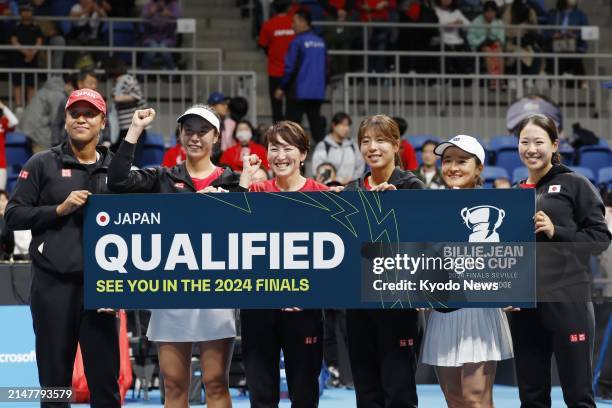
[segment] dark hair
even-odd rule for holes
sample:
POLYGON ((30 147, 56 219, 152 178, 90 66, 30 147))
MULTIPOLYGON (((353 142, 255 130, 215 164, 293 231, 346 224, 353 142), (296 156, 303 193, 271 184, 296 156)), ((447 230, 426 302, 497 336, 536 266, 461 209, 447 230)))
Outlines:
POLYGON ((247 119, 242 119, 237 122, 233 132, 233 136, 235 140, 236 138, 236 136, 237 130, 240 124, 245 124, 250 128, 252 135, 252 140, 255 136, 255 130, 253 126, 250 121, 246 120, 247 119))
MULTIPOLYGON (((546 132, 549 137, 552 144, 553 144, 559 140, 559 135, 557 127, 552 119, 548 116, 541 114, 535 114, 529 116, 520 122, 517 128, 516 134, 520 140, 520 135, 523 129, 527 126, 531 124, 540 128, 546 132)), ((553 165, 561 163, 561 154, 557 151, 553 153, 551 161, 553 165)))
POLYGON ((327 166, 332 168, 335 173, 337 173, 337 169, 336 168, 332 163, 328 162, 322 162, 324 163, 319 164, 315 170, 315 174, 316 174, 320 171, 318 170, 324 166, 327 166))
POLYGON ((331 120, 331 127, 337 126, 339 124, 346 120, 348 120, 349 127, 351 124, 352 126, 352 120, 350 116, 347 113, 343 112, 338 112, 333 115, 333 116, 331 120))
POLYGON ((604 206, 608 207, 611 206, 612 206, 612 191, 608 191, 603 194, 603 198, 604 206))
MULTIPOLYGON (((450 6, 449 4, 449 9, 451 10, 455 10, 457 7, 457 0, 452 0, 450 6)), ((440 7, 441 5, 441 0, 435 0, 435 4, 440 7)))
POLYGON ((499 8, 496 2, 491 0, 487 1, 486 1, 483 6, 483 12, 486 12, 490 10, 495 12, 497 14, 499 10, 499 8))
POLYGON ((127 73, 127 66, 124 60, 119 57, 119 56, 115 55, 110 58, 107 61, 105 69, 106 75, 113 79, 119 78, 118 77, 127 73))
POLYGON ((302 153, 308 154, 310 147, 310 139, 308 135, 300 125, 294 122, 288 121, 281 121, 270 126, 264 134, 264 139, 267 145, 278 143, 280 139, 291 145, 296 147, 302 153))
POLYGON ((291 6, 292 2, 291 0, 274 0, 272 5, 276 13, 283 13, 288 11, 291 6))
POLYGON ((235 120, 239 120, 243 118, 247 114, 249 106, 248 105, 248 101, 243 97, 234 97, 229 100, 228 108, 232 116, 235 120))
MULTIPOLYGON (((400 134, 397 122, 387 115, 380 114, 367 117, 361 122, 358 132, 358 144, 361 145, 362 140, 367 130, 372 129, 378 132, 388 141, 399 148, 400 146, 400 134)), ((395 165, 402 167, 401 158, 398 151, 395 156, 395 165)))
POLYGON ((423 150, 425 146, 429 145, 433 145, 434 147, 435 148, 438 144, 439 143, 431 139, 427 139, 421 146, 421 150, 423 150))
POLYGON ((310 11, 306 9, 300 9, 296 11, 294 15, 296 15, 307 23, 308 27, 312 27, 312 17, 310 11))
MULTIPOLYGON (((568 5, 568 4, 567 0, 557 0, 556 7, 557 10, 560 11, 567 9, 568 5)), ((576 5, 572 8, 577 8, 577 3, 576 5)))
POLYGON ((400 117, 394 117, 392 118, 397 124, 399 129, 400 137, 404 135, 408 128, 408 124, 406 120, 400 117))
POLYGON ((9 194, 6 190, 2 189, 0 189, 0 195, 4 195, 7 200, 10 198, 9 194))
POLYGON ((84 81, 88 75, 96 79, 97 80, 98 79, 96 74, 93 70, 89 69, 83 69, 79 71, 77 75, 77 81, 84 81))

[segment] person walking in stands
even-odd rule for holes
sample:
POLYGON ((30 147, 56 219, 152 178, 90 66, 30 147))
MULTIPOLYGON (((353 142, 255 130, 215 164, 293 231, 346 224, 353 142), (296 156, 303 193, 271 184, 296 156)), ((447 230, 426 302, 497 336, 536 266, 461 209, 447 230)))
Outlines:
POLYGON ((415 174, 425 185, 427 189, 444 189, 445 185, 440 168, 437 165, 437 157, 434 152, 434 150, 438 143, 432 140, 426 140, 422 146, 422 165, 417 168, 415 174))
POLYGON ((290 44, 295 37, 295 33, 292 27, 292 16, 289 12, 292 4, 292 0, 274 0, 273 7, 277 14, 273 17, 264 23, 259 34, 258 45, 266 51, 268 62, 268 77, 269 93, 272 110, 272 118, 275 123, 284 119, 282 100, 275 98, 275 91, 280 84, 284 73, 285 65, 285 57, 288 51, 290 44))
POLYGON ((596 406, 592 387, 593 375, 593 354, 595 327, 589 268, 590 255, 603 252, 610 245, 611 235, 605 221, 605 209, 599 193, 587 179, 561 164, 559 152, 559 133, 551 117, 537 114, 528 117, 521 122, 517 132, 520 159, 528 169, 528 178, 519 183, 520 188, 536 188, 536 212, 534 218, 536 241, 548 245, 539 245, 536 258, 538 302, 536 309, 525 309, 513 314, 510 322, 515 353, 515 363, 520 399, 523 407, 551 407, 551 356, 555 357, 564 400, 568 407, 592 408, 596 406))
MULTIPOLYGON (((149 340, 157 342, 161 372, 164 378, 166 407, 187 407, 191 374, 192 347, 195 342, 200 349, 200 361, 208 406, 214 408, 231 408, 231 398, 229 392, 229 368, 236 334, 234 313, 233 309, 155 309, 152 313, 147 333, 149 340)), ((207 105, 194 105, 183 113, 177 120, 180 126, 181 143, 185 148, 187 155, 186 161, 171 168, 162 167, 140 170, 130 170, 133 162, 135 149, 143 130, 153 122, 156 112, 152 109, 137 110, 134 114, 130 127, 109 168, 108 186, 115 193, 201 193, 240 190, 238 176, 229 169, 215 166, 211 160, 213 145, 218 142, 220 134, 220 117, 207 105)))
POLYGON ((276 99, 281 100, 287 93, 287 119, 300 124, 304 113, 307 116, 311 134, 316 144, 324 138, 324 127, 320 112, 322 103, 325 97, 327 65, 326 61, 327 55, 325 41, 311 30, 312 21, 310 13, 306 10, 299 9, 293 16, 293 26, 296 36, 291 43, 285 61, 285 68, 283 77, 279 86, 275 92, 276 99))
MULTIPOLYGON (((296 308, 285 308, 278 310, 241 310, 242 343, 250 403, 252 408, 277 407, 279 402, 280 388, 279 356, 282 349, 284 355, 289 394, 293 407, 313 408, 318 406, 319 394, 318 379, 323 360, 323 310, 303 310, 296 308)), ((252 183, 252 177, 261 167, 262 161, 257 155, 251 155, 244 160, 244 170, 241 176, 241 185, 250 185, 249 190, 253 192, 328 191, 328 187, 310 178, 303 177, 300 172, 310 148, 309 137, 296 122, 282 121, 268 128, 263 138, 267 141, 268 159, 274 178, 258 183, 252 183)))
MULTIPOLYGON (((437 377, 449 408, 476 407, 493 408, 493 384, 498 361, 512 358, 512 346, 507 318, 503 310, 498 308, 469 308, 457 309, 448 308, 432 310, 428 321, 423 350, 422 363, 435 366, 437 377)), ((485 150, 475 138, 465 135, 459 135, 436 146, 434 153, 442 158, 442 177, 448 187, 454 189, 470 189, 479 188, 482 184, 481 174, 484 167, 485 150)))
MULTIPOLYGON (((119 342, 115 312, 109 309, 83 310, 83 249, 82 244, 84 207, 90 194, 104 194, 109 192, 106 183, 107 171, 112 156, 106 147, 97 146, 100 133, 105 126, 106 104, 101 94, 89 89, 73 91, 66 104, 66 128, 69 138, 61 145, 36 154, 29 159, 21 171, 14 191, 5 211, 5 221, 10 230, 32 230, 32 240, 29 248, 33 275, 30 294, 30 305, 36 342, 36 354, 40 387, 71 387, 74 361, 78 342, 81 348, 92 407, 120 407, 120 397, 118 385, 119 369, 119 342)), ((55 403, 41 403, 43 407, 58 407, 55 403)))
MULTIPOLYGON (((417 407, 418 402, 415 377, 422 330, 419 323, 419 312, 413 309, 389 309, 385 310, 348 310, 346 320, 350 363, 355 387, 358 408, 383 407, 417 407)), ((371 170, 357 180, 347 185, 345 191, 357 190, 384 191, 403 189, 423 189, 424 185, 412 172, 401 170, 401 160, 399 156, 400 142, 400 133, 397 123, 391 118, 385 115, 376 115, 365 118, 360 125, 358 133, 358 143, 362 157, 371 170)))
POLYGON ((338 112, 332 117, 331 124, 331 132, 320 142, 316 146, 313 154, 312 163, 312 168, 316 170, 322 163, 329 163, 333 165, 336 170, 336 176, 338 181, 343 185, 362 176, 365 166, 364 161, 356 143, 350 137, 350 129, 352 122, 350 116, 343 112, 338 112))

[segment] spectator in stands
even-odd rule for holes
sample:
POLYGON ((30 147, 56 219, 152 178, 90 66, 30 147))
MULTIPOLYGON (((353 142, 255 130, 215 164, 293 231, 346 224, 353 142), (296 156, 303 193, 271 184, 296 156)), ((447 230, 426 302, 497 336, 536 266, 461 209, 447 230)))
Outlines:
POLYGON ((365 163, 357 145, 354 140, 350 138, 350 134, 352 121, 349 115, 343 112, 338 112, 332 117, 331 124, 331 132, 320 142, 316 146, 313 154, 312 165, 313 169, 318 169, 322 163, 331 163, 337 170, 337 178, 340 183, 345 184, 360 177, 363 173, 365 168, 365 163))
POLYGON ((425 185, 426 189, 445 189, 446 185, 443 180, 441 171, 437 164, 438 156, 433 152, 438 143, 433 140, 426 140, 422 146, 422 165, 419 166, 414 173, 425 185))
MULTIPOLYGON (((60 144, 66 139, 65 129, 65 114, 64 110, 65 102, 67 101, 69 93, 66 93, 65 100, 59 104, 55 117, 52 124, 52 146, 60 144)), ((98 91, 98 81, 97 76, 93 70, 81 70, 78 74, 69 77, 71 79, 65 79, 66 82, 70 82, 76 90, 86 88, 98 91)), ((111 136, 111 127, 109 122, 101 132, 99 143, 107 147, 110 147, 111 136)))
POLYGON ((292 27, 292 15, 288 13, 291 6, 291 0, 275 0, 273 4, 277 14, 269 20, 264 23, 260 32, 258 43, 266 52, 268 60, 268 76, 269 94, 271 102, 273 123, 277 122, 284 119, 282 101, 274 97, 274 93, 280 84, 284 73, 285 63, 285 57, 289 49, 289 45, 295 36, 295 33, 292 27))
POLYGON ((280 101, 286 93, 288 93, 287 108, 287 119, 300 124, 305 113, 308 118, 310 132, 315 142, 321 141, 324 136, 324 127, 320 112, 322 103, 325 98, 326 78, 327 69, 326 64, 327 53, 325 41, 311 30, 311 16, 307 10, 298 10, 293 16, 293 26, 296 36, 291 43, 285 61, 285 68, 284 75, 279 86, 275 92, 275 98, 280 101))
MULTIPOLYGON (((351 49, 353 44, 358 37, 359 32, 355 28, 344 26, 329 26, 325 27, 325 38, 329 49, 351 49)), ((342 23, 349 20, 354 9, 356 0, 322 0, 321 3, 325 12, 325 21, 332 22, 342 23)), ((342 74, 350 71, 350 56, 332 56, 330 66, 330 75, 342 74)))
POLYGON ((234 136, 236 126, 238 122, 245 118, 245 117, 248 112, 248 101, 242 97, 234 97, 229 100, 228 107, 228 112, 223 120, 220 150, 223 152, 236 144, 236 140, 234 136))
POLYGON ((504 177, 500 178, 494 179, 493 186, 496 189, 508 189, 512 187, 510 180, 507 178, 504 177))
MULTIPOLYGON (((436 0, 435 11, 440 24, 444 26, 442 33, 442 46, 444 51, 461 52, 470 51, 469 47, 465 41, 460 30, 463 27, 469 26, 470 22, 456 6, 456 0, 436 0)), ((444 68, 444 73, 457 74, 464 74, 473 73, 473 61, 472 57, 467 58, 455 57, 446 57, 442 63, 446 64, 444 68)))
POLYGON ((219 165, 226 165, 236 172, 242 172, 243 168, 243 162, 245 158, 251 155, 256 155, 261 159, 263 168, 267 169, 269 168, 266 149, 263 145, 256 143, 252 140, 254 135, 254 129, 252 125, 249 121, 242 119, 235 125, 234 136, 236 142, 233 146, 224 151, 219 161, 219 165))
MULTIPOLYGON (((38 24, 44 37, 45 44, 53 46, 65 46, 66 42, 62 32, 57 22, 49 20, 39 20, 38 24)), ((33 12, 35 16, 49 16, 53 15, 51 0, 32 0, 33 12)), ((51 64, 52 68, 57 69, 63 68, 64 52, 63 50, 53 50, 51 54, 51 64)), ((44 59, 48 57, 45 52, 43 55, 44 59)))
MULTIPOLYGON (((17 73, 13 77, 13 97, 19 112, 26 103, 30 103, 35 93, 34 84, 34 74, 29 74, 19 73, 19 68, 23 68, 30 69, 38 67, 37 55, 39 50, 22 48, 15 51, 13 55, 12 67, 16 68, 17 73), (22 96, 22 88, 24 85, 26 89, 25 93, 26 97, 25 102, 22 96)), ((19 10, 20 19, 14 28, 10 35, 10 43, 17 47, 31 45, 41 46, 43 43, 43 35, 39 27, 33 23, 33 7, 28 3, 20 5, 19 10)))
MULTIPOLYGON (((148 21, 144 24, 143 45, 147 47, 157 48, 176 47, 176 20, 182 16, 182 11, 178 0, 149 0, 143 8, 141 16, 148 21)), ((143 69, 150 69, 153 65, 153 60, 156 55, 161 55, 165 68, 169 70, 175 69, 175 65, 173 55, 169 52, 152 52, 143 54, 143 69)))
MULTIPOLYGON (((118 148, 128 131, 134 112, 146 105, 146 100, 137 79, 132 75, 127 73, 127 68, 126 64, 122 59, 115 55, 109 61, 106 71, 107 76, 112 79, 112 92, 111 96, 117 111, 119 124, 119 135, 118 140, 110 147, 113 152, 118 148)), ((141 163, 142 150, 146 137, 146 131, 139 139, 136 149, 134 162, 138 167, 141 163)))
MULTIPOLYGON (((536 75, 540 72, 541 62, 541 58, 536 57, 536 53, 541 50, 540 39, 537 30, 530 29, 510 28, 505 31, 506 38, 505 51, 513 53, 527 53, 528 55, 515 58, 505 58, 507 72, 519 73, 518 72, 520 62, 520 72, 524 75, 536 75)), ((507 7, 502 16, 503 25, 538 25, 537 15, 533 8, 529 6, 526 0, 514 0, 511 6, 507 7)), ((527 87, 532 87, 534 82, 530 79, 526 81, 527 87)), ((512 88, 515 82, 510 82, 512 88)))
MULTIPOLYGON (((357 0, 357 7, 359 11, 359 18, 361 22, 391 22, 392 2, 387 0, 357 0)), ((391 39, 391 30, 387 27, 373 27, 369 35, 369 44, 368 48, 375 51, 385 51, 391 39)), ((379 56, 372 58, 372 62, 370 67, 370 71, 382 73, 387 71, 386 57, 379 56)), ((395 1, 392 5, 395 6, 395 1)))
POLYGON ((186 152, 184 147, 181 143, 180 138, 180 127, 177 127, 175 132, 176 144, 172 148, 167 149, 163 157, 162 164, 163 167, 171 168, 181 164, 186 160, 186 152))
POLYGON ((228 115, 229 109, 229 100, 231 99, 218 92, 212 92, 208 97, 207 102, 208 106, 209 106, 220 116, 222 120, 228 115))
POLYGON ((110 17, 130 17, 134 15, 135 0, 102 0, 100 4, 106 13, 110 17))
MULTIPOLYGON (((403 27, 399 29, 397 46, 399 50, 408 51, 421 51, 432 52, 439 51, 439 30, 436 28, 423 28, 403 27)), ((400 23, 419 23, 438 24, 438 18, 434 6, 433 0, 422 0, 416 1, 408 0, 404 0, 401 5, 398 14, 400 23)), ((410 57, 400 57, 400 64, 401 72, 416 72, 420 73, 439 72, 439 59, 435 57, 408 56, 410 57)))
POLYGON ((1 113, 0 118, 0 189, 4 190, 6 188, 7 176, 7 164, 5 150, 5 138, 7 133, 12 130, 18 125, 19 121, 13 112, 5 105, 0 100, 0 109, 1 113))
POLYGON ((415 150, 411 143, 405 138, 408 127, 406 120, 400 117, 393 117, 393 119, 396 123, 400 132, 401 137, 400 142, 399 156, 401 160, 401 166, 403 170, 409 170, 411 171, 417 169, 418 163, 415 150))
POLYGON ((70 81, 66 82, 60 77, 50 77, 34 96, 31 101, 27 106, 22 117, 18 130, 26 134, 32 145, 32 150, 34 153, 51 148, 52 143, 52 124, 55 118, 56 113, 59 108, 66 100, 66 95, 71 93, 74 89, 70 81))
MULTIPOLYGON (((564 26, 586 26, 589 24, 587 16, 583 11, 579 9, 577 0, 558 0, 556 7, 551 13, 549 21, 551 25, 564 26)), ((556 53, 587 53, 587 43, 582 39, 580 30, 572 29, 573 30, 561 29, 552 32, 552 51, 556 53)), ((560 75, 568 73, 574 75, 585 75, 585 68, 582 58, 560 58, 558 61, 558 73, 554 73, 554 64, 547 69, 552 73, 560 75)), ((583 86, 588 85, 584 81, 583 86)))
MULTIPOLYGON (((106 13, 103 7, 94 0, 79 0, 70 10, 70 17, 79 18, 78 21, 73 22, 71 30, 67 35, 67 44, 77 46, 91 46, 102 45, 98 37, 101 17, 106 17, 106 13)), ((79 68, 92 67, 95 63, 94 56, 86 50, 79 53, 66 53, 66 66, 70 68, 76 67, 79 68)))
MULTIPOLYGON (((472 23, 474 25, 487 25, 490 27, 470 27, 467 36, 468 41, 473 50, 484 52, 502 52, 504 47, 505 39, 504 29, 501 20, 497 19, 497 15, 499 10, 497 4, 493 1, 487 1, 483 7, 483 13, 477 17, 472 23)), ((484 59, 487 73, 493 75, 504 75, 504 62, 502 57, 492 56, 486 56, 484 59)), ((491 90, 497 89, 500 83, 499 79, 489 81, 489 86, 491 90)))
MULTIPOLYGON (((333 183, 338 181, 337 172, 336 167, 332 164, 328 162, 323 162, 317 166, 314 173, 314 177, 317 182, 323 184, 328 185, 328 183, 333 183)), ((342 185, 347 183, 339 183, 342 185)))

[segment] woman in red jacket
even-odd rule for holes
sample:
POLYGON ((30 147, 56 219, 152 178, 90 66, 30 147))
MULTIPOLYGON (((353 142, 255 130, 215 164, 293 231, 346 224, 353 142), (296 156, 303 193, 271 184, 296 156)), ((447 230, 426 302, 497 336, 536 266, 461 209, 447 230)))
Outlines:
POLYGON ((236 144, 224 151, 220 159, 219 164, 229 166, 233 171, 242 172, 243 168, 243 159, 251 155, 255 155, 262 161, 262 165, 266 170, 269 168, 266 149, 265 147, 253 141, 254 130, 252 124, 246 120, 240 120, 237 124, 234 131, 234 139, 236 140, 236 144))

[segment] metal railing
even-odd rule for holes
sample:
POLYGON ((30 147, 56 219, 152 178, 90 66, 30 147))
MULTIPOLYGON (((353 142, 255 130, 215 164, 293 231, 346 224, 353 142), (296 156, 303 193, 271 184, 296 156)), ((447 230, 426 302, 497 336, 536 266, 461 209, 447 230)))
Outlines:
MULTIPOLYGON (((247 99, 249 106, 248 118, 252 123, 256 123, 257 113, 257 74, 253 71, 206 71, 190 70, 178 71, 156 70, 132 70, 128 72, 138 78, 148 106, 154 108, 158 114, 158 118, 153 126, 153 131, 163 134, 167 138, 174 134, 176 126, 176 118, 191 105, 197 103, 205 103, 208 95, 213 92, 217 91, 229 96, 241 96, 247 99)), ((0 99, 7 103, 9 107, 14 108, 14 101, 12 95, 13 86, 16 79, 23 81, 26 75, 33 75, 37 90, 50 76, 74 73, 77 70, 63 69, 20 69, 17 74, 14 69, 6 68, 0 68, 0 77, 7 77, 8 81, 0 81, 0 99)), ((98 89, 106 96, 109 103, 112 90, 112 82, 101 77, 98 89)), ((21 87, 23 100, 25 100, 25 87, 21 87)))
POLYGON ((444 138, 461 132, 487 138, 491 136, 507 134, 506 113, 511 104, 522 95, 521 88, 527 93, 546 96, 561 108, 566 129, 571 128, 572 123, 579 122, 586 128, 593 130, 601 137, 609 139, 612 127, 612 96, 604 84, 612 80, 612 76, 589 76, 571 77, 559 75, 539 75, 527 76, 475 74, 469 75, 437 74, 410 74, 390 73, 386 74, 348 73, 332 81, 331 92, 331 112, 343 110, 357 120, 365 116, 380 113, 403 117, 408 121, 410 133, 436 135, 444 138), (490 81, 497 81, 496 89, 489 89, 490 81))
POLYGON ((188 55, 191 62, 190 70, 197 70, 197 57, 203 58, 207 55, 211 55, 217 65, 215 69, 220 71, 223 70, 223 50, 220 48, 189 48, 167 47, 122 47, 100 46, 87 46, 85 49, 80 46, 55 46, 47 45, 35 46, 21 45, 23 46, 4 45, 0 45, 0 52, 5 52, 23 50, 38 50, 46 54, 46 69, 53 69, 52 65, 53 52, 72 53, 80 53, 85 50, 89 52, 113 55, 115 53, 130 53, 132 70, 137 70, 137 55, 151 53, 170 53, 184 55, 188 55))

